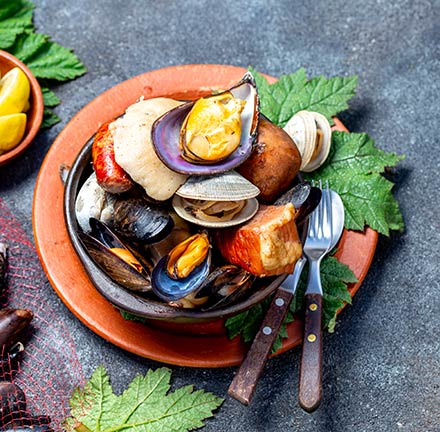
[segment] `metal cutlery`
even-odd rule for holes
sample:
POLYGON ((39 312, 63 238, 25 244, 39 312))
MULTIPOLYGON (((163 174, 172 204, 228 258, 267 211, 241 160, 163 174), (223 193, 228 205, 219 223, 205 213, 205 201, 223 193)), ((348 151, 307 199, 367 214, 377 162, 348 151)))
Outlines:
POLYGON ((321 203, 312 215, 309 222, 309 232, 303 251, 309 262, 309 271, 307 288, 305 294, 305 304, 304 335, 300 367, 299 392, 299 405, 308 412, 313 412, 320 404, 322 396, 322 294, 323 296, 320 274, 320 265, 322 258, 334 248, 342 233, 344 225, 344 208, 341 199, 337 193, 329 189, 327 185, 323 192, 321 203))
MULTIPOLYGON (((293 273, 287 276, 275 293, 261 326, 255 337, 251 346, 244 360, 236 374, 228 390, 228 394, 246 405, 250 403, 259 379, 262 373, 277 335, 286 315, 294 295, 303 269, 306 262, 304 254, 296 263, 293 273)), ((309 201, 314 203, 312 208, 308 208, 308 211, 313 211, 320 201, 321 197, 321 190, 315 187, 310 190, 309 201)), ((304 245, 307 233, 307 219, 306 217, 300 230, 301 234, 301 243, 304 245)), ((298 213, 302 212, 306 206, 302 206, 298 213)))

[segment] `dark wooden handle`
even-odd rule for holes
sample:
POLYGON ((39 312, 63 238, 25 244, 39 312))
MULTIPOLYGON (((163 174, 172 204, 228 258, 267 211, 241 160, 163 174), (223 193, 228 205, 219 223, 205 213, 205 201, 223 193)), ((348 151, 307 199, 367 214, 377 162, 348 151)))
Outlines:
POLYGON ((242 364, 236 374, 228 390, 228 394, 245 405, 249 405, 260 377, 270 353, 272 347, 291 302, 293 294, 278 288, 263 322, 242 364))
POLYGON ((306 412, 313 412, 319 406, 322 396, 322 329, 321 325, 322 315, 322 296, 319 294, 306 294, 305 299, 306 310, 305 313, 304 336, 302 351, 300 370, 299 393, 299 404, 306 412))

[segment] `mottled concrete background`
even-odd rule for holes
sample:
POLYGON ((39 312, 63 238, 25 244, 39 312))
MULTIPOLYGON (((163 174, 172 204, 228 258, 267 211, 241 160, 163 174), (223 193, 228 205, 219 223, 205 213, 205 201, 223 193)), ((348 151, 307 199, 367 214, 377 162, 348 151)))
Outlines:
MULTIPOLYGON (((213 370, 172 367, 175 386, 193 384, 227 398, 217 416, 207 422, 206 431, 387 431, 427 432, 440 430, 439 389, 439 213, 438 208, 439 136, 439 45, 440 2, 436 0, 397 1, 369 0, 348 2, 318 0, 310 2, 264 0, 236 1, 36 0, 35 23, 38 31, 51 35, 54 40, 73 49, 90 70, 84 77, 60 86, 55 90, 63 102, 56 110, 63 122, 39 135, 28 152, 16 161, 0 170, 0 194, 32 236, 31 206, 35 181, 43 158, 55 138, 72 116, 100 93, 118 83, 143 72, 172 65, 195 63, 215 63, 254 67, 261 72, 277 76, 305 67, 310 75, 359 75, 358 92, 342 119, 350 130, 369 133, 382 149, 407 155, 395 173, 395 195, 399 202, 406 222, 406 232, 380 239, 373 265, 353 305, 342 312, 335 334, 325 336, 324 401, 317 412, 307 415, 297 406, 297 393, 299 350, 295 349, 269 361, 251 407, 245 407, 225 395, 236 368, 213 370)), ((48 289, 48 302, 65 316, 87 376, 101 363, 107 367, 116 390, 120 391, 138 373, 161 364, 128 354, 96 336, 69 312, 52 290, 48 289)))

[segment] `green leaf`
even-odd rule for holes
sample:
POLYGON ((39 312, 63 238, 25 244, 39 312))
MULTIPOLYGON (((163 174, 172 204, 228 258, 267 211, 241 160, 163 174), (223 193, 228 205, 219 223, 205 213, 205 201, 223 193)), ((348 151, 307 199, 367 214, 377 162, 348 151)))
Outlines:
POLYGON ((32 18, 34 5, 30 2, 26 0, 20 0, 8 1, 2 0, 0 3, 0 49, 6 49, 13 45, 17 35, 25 31, 30 31, 33 29, 32 18))
POLYGON ((57 115, 48 108, 44 108, 43 119, 41 126, 42 129, 51 127, 52 126, 60 122, 61 120, 57 115))
POLYGON ((28 58, 26 64, 32 72, 37 78, 51 79, 61 81, 71 80, 80 76, 86 72, 86 68, 72 51, 54 42, 46 41, 33 55, 28 58))
POLYGON ((359 133, 348 133, 334 131, 332 137, 331 152, 325 164, 318 170, 312 173, 303 175, 306 179, 328 181, 331 188, 340 193, 345 209, 345 228, 362 231, 366 225, 385 235, 389 235, 390 229, 402 231, 404 227, 403 218, 397 202, 392 194, 393 183, 384 178, 382 174, 387 166, 394 166, 405 157, 391 153, 387 153, 375 147, 374 142, 367 134, 359 133))
POLYGON ((41 48, 46 44, 50 37, 39 33, 20 33, 17 37, 14 43, 8 50, 12 54, 18 58, 24 63, 27 64, 30 58, 41 48))
POLYGON ((324 115, 330 120, 334 116, 340 112, 348 108, 348 101, 353 97, 357 84, 357 76, 345 77, 337 77, 328 79, 324 77, 317 77, 307 81, 306 73, 303 68, 292 74, 283 76, 273 84, 269 85, 266 79, 259 74, 254 70, 250 68, 255 77, 260 97, 260 109, 263 114, 273 122, 282 127, 286 124, 289 119, 297 112, 301 110, 306 110, 319 112, 324 115))
POLYGON ((70 400, 71 416, 65 422, 65 426, 69 431, 81 424, 82 430, 86 428, 90 431, 111 432, 122 431, 144 432, 169 431, 184 432, 205 426, 203 420, 212 416, 214 411, 220 406, 223 400, 210 393, 200 390, 194 391, 192 386, 186 386, 169 393, 171 373, 167 368, 161 368, 154 371, 150 370, 143 376, 139 375, 135 377, 128 387, 119 397, 113 393, 106 370, 101 365, 82 389, 77 389, 73 392, 70 400))
POLYGON ((60 100, 55 93, 46 87, 42 87, 41 89, 42 91, 44 102, 45 107, 54 107, 60 104, 60 100))
MULTIPOLYGON (((333 256, 327 256, 322 260, 321 267, 321 281, 323 289, 323 328, 327 329, 329 332, 333 332, 336 321, 336 311, 346 303, 351 304, 351 298, 348 288, 348 284, 357 282, 357 279, 351 269, 346 265, 340 262, 333 256)), ((245 342, 251 342, 254 338, 260 326, 270 304, 270 299, 266 299, 264 302, 239 315, 227 319, 225 325, 228 331, 228 336, 232 339, 240 334, 245 342)), ((281 348, 282 339, 288 337, 287 332, 286 325, 294 320, 294 314, 298 313, 302 309, 304 294, 307 285, 308 267, 306 266, 301 276, 297 290, 290 306, 290 310, 283 323, 278 336, 271 351, 274 352, 281 348)))

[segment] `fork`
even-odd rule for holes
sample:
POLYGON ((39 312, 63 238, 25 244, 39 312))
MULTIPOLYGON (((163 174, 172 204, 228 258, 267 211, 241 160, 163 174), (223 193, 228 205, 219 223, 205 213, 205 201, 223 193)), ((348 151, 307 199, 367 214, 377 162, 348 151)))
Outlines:
MULTIPOLYGON (((309 223, 309 230, 307 242, 303 249, 303 253, 307 257, 309 264, 308 284, 305 294, 305 311, 304 334, 300 368, 299 391, 299 404, 306 412, 312 412, 317 408, 322 398, 322 330, 321 326, 322 316, 322 288, 320 274, 320 265, 322 258, 331 250, 332 232, 332 202, 331 193, 327 182, 319 205, 312 214, 309 223)), ((322 189, 321 181, 318 186, 322 189)))

